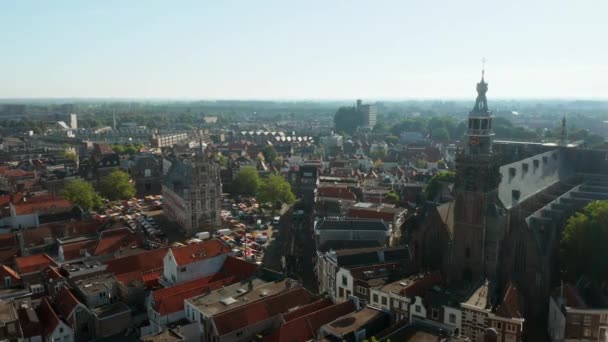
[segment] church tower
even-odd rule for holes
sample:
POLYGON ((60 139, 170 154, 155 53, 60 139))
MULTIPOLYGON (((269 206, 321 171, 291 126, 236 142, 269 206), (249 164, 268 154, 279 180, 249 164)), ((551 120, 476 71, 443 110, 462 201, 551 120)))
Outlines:
POLYGON ((466 146, 458 154, 456 158, 455 210, 453 234, 452 257, 450 264, 450 275, 453 280, 475 281, 483 277, 491 277, 495 275, 501 231, 500 226, 500 209, 498 198, 498 187, 500 180, 499 166, 497 157, 493 152, 492 146, 494 133, 492 129, 492 121, 493 117, 488 107, 486 95, 488 88, 488 84, 485 80, 483 69, 481 81, 477 85, 477 98, 473 110, 469 113, 467 130, 465 136, 466 146))

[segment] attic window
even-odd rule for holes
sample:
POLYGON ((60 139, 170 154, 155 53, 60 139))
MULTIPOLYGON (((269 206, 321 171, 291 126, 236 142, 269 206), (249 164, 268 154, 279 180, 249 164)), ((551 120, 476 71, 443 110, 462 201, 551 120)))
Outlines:
POLYGON ((547 156, 543 156, 542 159, 543 159, 543 163, 546 164, 548 163, 548 157, 547 156))
POLYGON ((534 168, 538 168, 540 163, 538 159, 534 159, 536 160, 533 160, 533 164, 534 168))
POLYGON ((512 201, 515 202, 519 200, 521 194, 519 190, 512 190, 512 201))
POLYGON ((510 167, 509 170, 509 174, 512 178, 513 177, 516 175, 516 168, 512 167, 510 167))
POLYGON ((524 173, 528 172, 529 166, 529 164, 527 163, 522 163, 522 170, 524 173))

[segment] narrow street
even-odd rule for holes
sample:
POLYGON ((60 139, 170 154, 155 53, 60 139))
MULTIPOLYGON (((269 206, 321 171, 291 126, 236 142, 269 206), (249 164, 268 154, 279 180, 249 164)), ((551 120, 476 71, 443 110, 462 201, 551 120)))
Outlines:
POLYGON ((317 284, 314 273, 314 266, 313 261, 315 251, 310 216, 305 215, 298 219, 294 219, 293 208, 291 208, 282 215, 278 226, 273 227, 273 231, 272 238, 265 252, 263 262, 263 266, 269 269, 284 273, 289 277, 299 280, 306 288, 315 293, 317 290, 317 284), (283 270, 283 262, 286 266, 283 270))

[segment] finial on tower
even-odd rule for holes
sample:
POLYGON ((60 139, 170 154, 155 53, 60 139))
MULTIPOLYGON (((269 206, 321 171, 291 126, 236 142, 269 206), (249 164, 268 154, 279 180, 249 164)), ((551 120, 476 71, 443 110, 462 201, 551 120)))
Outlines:
POLYGON ((566 120, 566 116, 565 113, 562 119, 561 126, 560 145, 562 146, 566 146, 567 133, 566 120))
POLYGON ((484 58, 483 57, 481 61, 482 63, 482 81, 484 80, 485 72, 485 65, 486 61, 487 61, 485 57, 484 58))

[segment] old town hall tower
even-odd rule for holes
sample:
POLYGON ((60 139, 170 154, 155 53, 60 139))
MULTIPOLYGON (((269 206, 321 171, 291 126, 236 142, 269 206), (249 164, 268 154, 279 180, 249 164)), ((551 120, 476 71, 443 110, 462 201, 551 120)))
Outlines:
POLYGON ((475 281, 483 277, 491 277, 495 276, 499 247, 499 242, 502 236, 502 220, 503 214, 498 197, 498 186, 500 182, 499 166, 497 156, 493 153, 492 146, 494 133, 492 127, 493 116, 488 108, 486 93, 488 88, 483 71, 481 80, 477 85, 477 97, 475 105, 468 118, 468 128, 465 135, 465 148, 457 155, 456 162, 455 207, 449 275, 454 280, 475 281))

